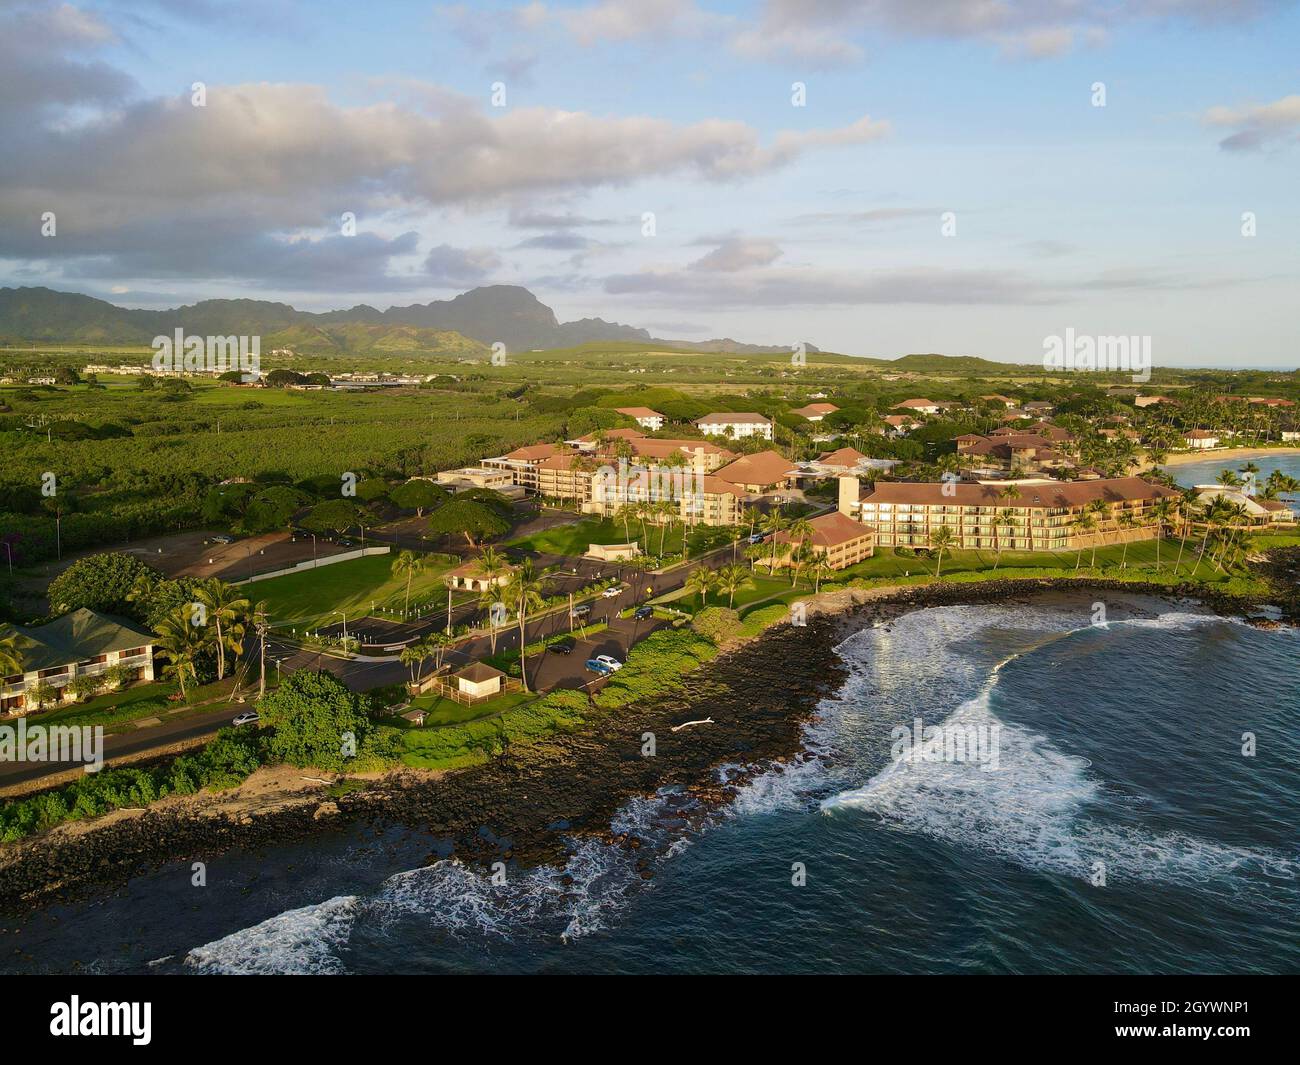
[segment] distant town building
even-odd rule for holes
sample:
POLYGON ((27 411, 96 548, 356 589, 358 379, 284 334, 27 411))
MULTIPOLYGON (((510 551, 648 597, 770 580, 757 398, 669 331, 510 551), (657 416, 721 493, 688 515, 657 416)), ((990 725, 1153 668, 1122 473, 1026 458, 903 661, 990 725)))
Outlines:
POLYGON ((662 414, 646 407, 626 407, 614 409, 619 413, 634 419, 644 429, 648 431, 656 431, 662 429, 665 420, 662 414))
POLYGON ((740 439, 752 436, 760 436, 768 440, 773 438, 772 422, 761 414, 748 412, 736 413, 712 413, 698 420, 695 424, 705 435, 727 436, 734 439, 740 439))

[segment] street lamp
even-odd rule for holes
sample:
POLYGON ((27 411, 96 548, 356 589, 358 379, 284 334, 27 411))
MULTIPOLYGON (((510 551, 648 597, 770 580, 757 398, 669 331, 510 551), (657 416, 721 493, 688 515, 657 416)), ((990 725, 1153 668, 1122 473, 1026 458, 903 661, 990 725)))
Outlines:
POLYGON ((342 634, 342 638, 345 645, 347 641, 347 631, 346 627, 347 621, 346 614, 342 611, 335 611, 332 613, 337 613, 341 615, 343 619, 342 634))

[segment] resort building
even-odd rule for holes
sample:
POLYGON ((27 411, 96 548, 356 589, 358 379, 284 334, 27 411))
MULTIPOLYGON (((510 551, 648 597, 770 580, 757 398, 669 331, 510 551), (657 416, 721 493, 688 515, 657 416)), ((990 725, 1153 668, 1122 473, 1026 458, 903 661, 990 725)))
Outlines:
POLYGON ((742 457, 718 469, 716 477, 737 486, 742 492, 757 495, 790 487, 800 472, 796 465, 774 450, 767 450, 742 457))
POLYGON ((1135 476, 1076 482, 1033 480, 1013 484, 878 482, 873 489, 861 495, 857 478, 841 478, 839 512, 875 528, 878 546, 927 547, 938 528, 946 526, 956 536, 956 547, 1053 551, 1155 538, 1158 532, 1150 508, 1161 499, 1178 499, 1179 493, 1135 476), (1082 520, 1095 526, 1090 529, 1078 524, 1082 520))
POLYGON ((126 674, 120 678, 122 684, 155 680, 151 635, 124 619, 82 607, 41 626, 11 626, 19 638, 18 646, 23 672, 4 677, 0 683, 0 709, 9 714, 24 714, 37 707, 28 690, 42 684, 58 689, 57 700, 66 701, 73 697, 66 686, 76 678, 101 676, 115 667, 122 667, 126 674))
POLYGON ((818 423, 822 421, 824 417, 839 410, 835 404, 820 402, 814 402, 790 412, 805 418, 808 422, 818 423))
POLYGON ((761 414, 751 412, 729 413, 711 413, 698 420, 695 424, 705 435, 727 436, 733 439, 740 439, 752 436, 760 436, 770 441, 773 437, 772 422, 761 414))
POLYGON ((1007 470, 1018 468, 1031 472, 1064 468, 1071 465, 1070 458, 1055 446, 1052 440, 1034 433, 1020 433, 998 430, 989 435, 967 434, 954 438, 958 455, 982 466, 1007 470))
POLYGON ((900 437, 915 429, 920 427, 923 423, 916 418, 908 415, 888 415, 883 418, 882 434, 900 437))
POLYGON ((664 424, 664 416, 658 412, 645 407, 614 408, 619 413, 634 419, 642 429, 649 431, 656 431, 662 429, 664 424))
POLYGON ((1244 508, 1251 526, 1267 526, 1275 524, 1293 524, 1297 516, 1285 502, 1275 499, 1267 499, 1249 495, 1241 490, 1216 484, 1195 486, 1197 502, 1203 506, 1216 500, 1222 500, 1226 503, 1244 508))
POLYGON ((903 410, 926 415, 936 415, 943 409, 940 403, 924 398, 913 398, 895 405, 893 410, 903 410))
POLYGON ((512 474, 514 483, 529 491, 538 492, 537 468, 543 461, 556 455, 570 454, 572 450, 561 444, 544 443, 522 447, 501 456, 481 459, 480 466, 491 469, 504 470, 512 474))
MULTIPOLYGON (((814 556, 822 557, 832 569, 840 570, 870 557, 874 553, 875 530, 836 511, 808 520, 813 531, 807 542, 814 556)), ((772 543, 785 546, 775 554, 778 564, 789 561, 800 539, 786 530, 772 535, 772 543)))
POLYGON ((514 474, 508 470, 483 467, 467 467, 458 469, 439 471, 436 476, 436 483, 456 491, 464 491, 477 488, 482 488, 497 491, 505 491, 515 485, 514 474))
POLYGON ((1189 449, 1200 450, 1205 450, 1219 447, 1221 438, 1217 433, 1204 430, 1194 430, 1184 434, 1184 442, 1189 449))
POLYGON ((484 573, 480 559, 473 559, 450 570, 443 576, 447 586, 454 590, 472 591, 481 593, 490 589, 502 587, 509 582, 513 575, 515 567, 510 565, 504 566, 501 572, 490 578, 484 573))

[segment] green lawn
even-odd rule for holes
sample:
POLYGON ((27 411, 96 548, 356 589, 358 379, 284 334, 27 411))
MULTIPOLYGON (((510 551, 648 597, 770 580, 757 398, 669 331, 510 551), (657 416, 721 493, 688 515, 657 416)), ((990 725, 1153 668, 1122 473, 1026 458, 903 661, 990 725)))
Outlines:
MULTIPOLYGON (((643 538, 641 522, 631 522, 627 530, 621 521, 590 517, 575 524, 556 527, 510 541, 508 545, 546 553, 574 556, 584 555, 592 544, 610 544, 637 541, 651 554, 661 554, 669 555, 681 553, 684 528, 680 524, 665 528, 648 524, 643 538)), ((732 530, 728 528, 698 526, 691 529, 688 541, 692 557, 711 546, 718 546, 731 542, 732 530)))
POLYGON ((412 700, 408 709, 422 709, 426 711, 425 728, 457 724, 492 716, 537 698, 535 693, 516 691, 507 692, 486 701, 469 705, 464 705, 432 693, 419 696, 412 700))
MULTIPOLYGON (((798 597, 812 592, 812 584, 803 576, 796 587, 792 588, 790 578, 779 571, 775 576, 768 576, 760 566, 746 584, 737 589, 734 600, 733 609, 740 610, 762 600, 774 601, 787 595, 798 597)), ((728 597, 715 589, 709 593, 707 603, 703 603, 698 595, 681 589, 652 601, 665 604, 692 614, 705 606, 729 606, 728 597)))
MULTIPOLYGON (((995 563, 999 575, 1016 576, 1018 570, 1051 571, 1066 575, 1074 574, 1079 557, 1077 551, 1057 552, 1003 551, 999 564, 997 552, 991 549, 944 551, 942 576, 964 573, 980 573, 992 576, 995 563)), ((893 548, 879 548, 873 557, 840 572, 831 579, 837 582, 858 577, 869 579, 916 577, 920 575, 934 576, 937 559, 930 557, 910 557, 898 555, 893 548)), ((1156 577, 1157 544, 1153 539, 1128 545, 1126 573, 1135 577, 1156 577)), ((1166 539, 1160 546, 1160 580, 1172 580, 1179 547, 1179 541, 1166 539)), ((1118 568, 1125 559, 1124 545, 1109 545, 1096 550, 1096 568, 1118 568)), ((1191 578, 1200 542, 1189 539, 1178 574, 1181 579, 1191 578)), ((1211 582, 1224 576, 1212 570, 1207 560, 1201 564, 1198 578, 1211 582)), ((1088 570, 1092 563, 1092 550, 1086 547, 1082 554, 1080 572, 1088 570)))
MULTIPOLYGON (((315 568, 246 585, 244 589, 253 600, 265 600, 274 623, 280 626, 290 625, 302 629, 328 625, 342 620, 333 611, 345 611, 349 620, 370 614, 372 601, 377 608, 401 609, 405 601, 405 578, 392 576, 392 565, 397 553, 388 553, 315 568)), ((411 581, 411 604, 445 605, 445 588, 442 577, 453 566, 443 555, 429 555, 430 565, 411 581)))
MULTIPOLYGON (((169 681, 158 681, 137 685, 101 695, 82 703, 64 705, 52 710, 36 712, 30 719, 31 723, 54 724, 79 727, 101 725, 109 733, 132 730, 136 720, 153 717, 166 718, 181 708, 216 697, 230 688, 228 680, 220 685, 215 683, 189 691, 190 699, 188 704, 170 701, 166 698, 177 691, 176 683, 169 681)), ((219 708, 216 703, 199 709, 204 712, 219 708)))

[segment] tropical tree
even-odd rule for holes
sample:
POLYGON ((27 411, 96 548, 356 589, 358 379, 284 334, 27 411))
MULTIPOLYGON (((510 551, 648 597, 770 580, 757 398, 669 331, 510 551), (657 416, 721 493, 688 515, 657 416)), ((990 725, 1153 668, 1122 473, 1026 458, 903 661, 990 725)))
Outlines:
POLYGON ((172 614, 160 620, 155 629, 156 643, 161 653, 168 661, 165 671, 176 678, 183 701, 188 699, 186 679, 197 680, 197 664, 201 655, 206 651, 212 632, 208 627, 192 625, 192 614, 188 608, 180 607, 172 614))
POLYGON ((751 544, 744 550, 744 556, 750 561, 750 570, 752 574, 758 562, 764 557, 767 548, 762 544, 751 544))
POLYGON ((1015 510, 1011 508, 1004 508, 996 514, 994 521, 994 528, 997 535, 997 555, 994 568, 995 573, 1000 564, 1003 543, 1003 539, 1000 534, 1000 529, 1008 529, 1013 530, 1018 525, 1019 521, 1015 510))
POLYGON ((0 635, 0 678, 23 672, 23 658, 19 646, 21 638, 17 632, 11 629, 0 635))
POLYGON ((428 561, 425 555, 409 550, 402 550, 393 561, 391 567, 391 572, 394 577, 400 577, 404 574, 406 581, 404 607, 404 615, 409 613, 409 602, 413 577, 425 569, 428 561))
MULTIPOLYGON (((1136 527, 1138 523, 1131 512, 1127 510, 1122 510, 1117 517, 1117 523, 1120 529, 1127 531, 1136 527)), ((1123 543, 1121 566, 1121 570, 1125 569, 1127 564, 1126 559, 1130 541, 1126 536, 1123 543)))
POLYGON ((524 691, 530 691, 526 669, 526 623, 528 612, 544 607, 543 582, 536 573, 531 559, 526 559, 514 569, 508 582, 502 592, 502 600, 515 609, 518 618, 520 642, 520 672, 524 691))
POLYGON ((1079 542, 1075 571, 1077 573, 1080 567, 1083 547, 1082 542, 1083 537, 1096 530, 1096 521, 1092 511, 1085 509, 1070 522, 1070 526, 1079 542))
MULTIPOLYGON (((1085 509, 1093 514, 1098 529, 1100 530, 1101 523, 1111 517, 1111 507, 1105 500, 1098 499, 1092 501, 1086 505, 1085 509)), ((1096 569, 1096 553, 1098 545, 1097 539, 1093 541, 1090 568, 1096 569)))
POLYGON ((791 555, 790 560, 793 573, 792 586, 797 583, 798 575, 803 563, 808 560, 807 555, 800 557, 800 549, 806 546, 815 532, 814 528, 806 517, 800 517, 791 521, 787 530, 790 537, 791 549, 791 555))
POLYGON ((814 580, 814 592, 818 595, 820 588, 820 583, 834 574, 834 570, 824 556, 818 556, 813 561, 809 571, 814 580))
POLYGON ((701 597, 701 606, 707 606, 708 593, 714 588, 716 581, 713 571, 703 564, 699 564, 691 571, 686 580, 686 586, 701 597))
POLYGON ((768 545, 770 549, 769 554, 768 569, 770 575, 774 572, 777 547, 776 535, 788 527, 788 518, 778 509, 772 509, 763 520, 763 530, 769 537, 768 545))
POLYGON ((941 569, 944 550, 951 550, 957 542, 957 538, 952 529, 948 525, 943 525, 931 533, 929 538, 930 546, 937 550, 936 580, 941 579, 941 569))
POLYGON ((1157 549, 1156 570, 1159 571, 1161 567, 1161 547, 1166 529, 1172 524, 1176 511, 1176 505, 1171 498, 1161 498, 1151 507, 1150 514, 1156 524, 1156 541, 1157 549))
POLYGON ((236 656, 243 652, 242 637, 245 631, 244 621, 249 617, 251 603, 238 587, 215 577, 205 581, 195 589, 195 600, 204 608, 207 622, 215 627, 214 649, 216 656, 217 678, 219 682, 225 678, 225 653, 228 649, 236 656))
POLYGON ((717 573, 717 586, 720 593, 728 595, 728 608, 734 608, 734 598, 736 591, 750 580, 749 574, 743 565, 733 563, 720 567, 717 573))

